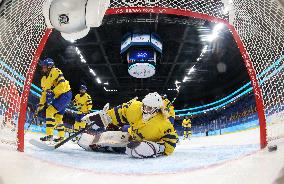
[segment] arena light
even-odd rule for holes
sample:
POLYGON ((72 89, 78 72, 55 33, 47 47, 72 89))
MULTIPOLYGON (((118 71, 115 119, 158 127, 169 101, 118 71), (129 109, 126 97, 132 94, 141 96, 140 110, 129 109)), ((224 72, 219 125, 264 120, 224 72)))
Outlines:
POLYGON ((104 86, 104 90, 108 92, 115 92, 119 90, 113 89, 108 89, 105 87, 104 86))
POLYGON ((81 53, 81 52, 78 47, 75 47, 75 49, 80 58, 81 62, 83 63, 87 63, 82 54, 81 53))
POLYGON ((94 76, 96 76, 96 74, 93 69, 89 69, 90 73, 94 76))
POLYGON ((97 77, 96 79, 98 84, 101 84, 102 83, 100 79, 100 78, 97 77))
POLYGON ((195 67, 194 69, 195 65, 192 67, 190 68, 187 74, 188 75, 189 75, 195 71, 195 67))
POLYGON ((108 82, 106 82, 102 84, 106 85, 110 85, 109 84, 108 82))
POLYGON ((213 33, 217 33, 221 31, 220 30, 224 27, 224 24, 223 23, 219 23, 216 25, 215 26, 213 30, 213 33))
POLYGON ((187 80, 190 79, 189 77, 185 76, 183 80, 183 82, 189 81, 187 80))
POLYGON ((75 47, 75 49, 78 55, 81 55, 81 53, 78 47, 75 47))
POLYGON ((180 86, 179 84, 182 83, 176 80, 175 82, 176 90, 177 91, 179 92, 180 86))
POLYGON ((216 33, 212 33, 212 34, 207 36, 207 41, 211 42, 217 38, 218 36, 218 34, 216 33))
POLYGON ((205 53, 207 51, 208 45, 205 45, 203 49, 202 48, 202 53, 205 53))
POLYGON ((82 63, 87 63, 85 59, 82 57, 80 57, 82 63))
POLYGON ((211 42, 217 38, 219 34, 219 32, 223 29, 224 25, 223 23, 218 23, 213 29, 212 34, 207 36, 205 40, 211 42))
POLYGON ((182 82, 176 80, 175 83, 176 85, 182 82))

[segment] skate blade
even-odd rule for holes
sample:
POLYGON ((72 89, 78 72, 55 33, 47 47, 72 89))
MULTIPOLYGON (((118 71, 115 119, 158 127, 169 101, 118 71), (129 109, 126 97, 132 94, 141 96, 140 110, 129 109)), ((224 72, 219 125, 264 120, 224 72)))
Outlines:
POLYGON ((53 143, 48 143, 48 144, 41 141, 35 140, 36 139, 32 139, 28 142, 31 144, 41 149, 48 150, 54 150, 55 148, 55 144, 53 143))

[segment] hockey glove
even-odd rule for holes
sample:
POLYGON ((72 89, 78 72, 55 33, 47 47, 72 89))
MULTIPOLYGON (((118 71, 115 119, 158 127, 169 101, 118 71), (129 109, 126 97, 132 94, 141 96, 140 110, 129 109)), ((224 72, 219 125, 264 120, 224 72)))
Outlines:
POLYGON ((161 143, 157 143, 149 141, 141 141, 143 142, 135 141, 131 141, 129 142, 126 148, 126 154, 129 156, 136 158, 151 158, 156 157, 162 155, 164 155, 165 146, 161 143))
POLYGON ((53 100, 54 100, 54 96, 55 96, 53 92, 51 91, 53 90, 47 90, 46 93, 46 102, 47 106, 51 105, 53 100))
POLYGON ((73 109, 71 110, 76 110, 77 109, 75 105, 77 105, 72 101, 68 104, 68 108, 73 109))

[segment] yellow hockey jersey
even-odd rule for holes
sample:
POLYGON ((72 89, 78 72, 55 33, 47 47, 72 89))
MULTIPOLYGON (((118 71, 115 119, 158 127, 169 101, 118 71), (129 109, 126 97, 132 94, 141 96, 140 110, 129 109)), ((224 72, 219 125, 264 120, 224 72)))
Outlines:
POLYGON ((78 94, 76 95, 74 101, 73 99, 74 105, 78 107, 78 114, 84 114, 89 113, 92 108, 92 100, 89 94, 86 93, 82 95, 80 94, 78 94))
POLYGON ((184 119, 182 123, 182 126, 187 128, 187 127, 191 128, 191 123, 190 119, 184 119))
POLYGON ((112 109, 108 110, 108 114, 111 118, 114 125, 122 127, 124 124, 128 124, 131 126, 128 130, 129 133, 134 140, 142 141, 143 140, 164 143, 165 147, 165 154, 168 155, 174 151, 178 137, 175 130, 173 126, 166 117, 164 117, 162 113, 159 113, 155 116, 145 122, 142 119, 142 102, 134 100, 123 104, 121 106, 115 107, 112 109))
POLYGON ((45 104, 46 100, 46 91, 51 89, 54 94, 55 95, 54 98, 58 98, 61 94, 65 93, 71 90, 69 83, 64 77, 63 74, 60 69, 56 68, 52 68, 48 76, 43 76, 41 79, 41 84, 42 92, 40 100, 40 105, 42 106, 45 104))
POLYGON ((175 118, 174 106, 172 104, 168 99, 164 99, 163 101, 165 110, 168 111, 168 116, 171 117, 175 118))

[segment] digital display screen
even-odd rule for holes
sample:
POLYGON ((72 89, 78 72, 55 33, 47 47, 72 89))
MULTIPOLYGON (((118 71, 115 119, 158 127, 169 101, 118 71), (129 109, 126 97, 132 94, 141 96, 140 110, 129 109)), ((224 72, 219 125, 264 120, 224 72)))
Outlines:
POLYGON ((158 49, 161 53, 162 51, 162 43, 153 35, 152 35, 151 40, 152 44, 156 47, 157 51, 158 49))
POLYGON ((133 61, 147 61, 154 62, 155 60, 154 56, 155 57, 154 51, 137 50, 136 50, 129 52, 129 56, 128 61, 132 62, 133 61))
POLYGON ((133 34, 132 38, 132 42, 137 42, 141 43, 150 42, 150 35, 146 34, 133 34))
POLYGON ((151 48, 153 48, 157 51, 161 53, 162 53, 162 46, 163 48, 162 42, 161 42, 159 37, 154 34, 131 34, 122 40, 121 44, 121 48, 120 52, 121 54, 128 50, 130 47, 139 46, 143 46, 151 48))
POLYGON ((123 50, 128 48, 131 44, 131 37, 132 36, 128 37, 121 43, 121 51, 123 51, 123 50))

